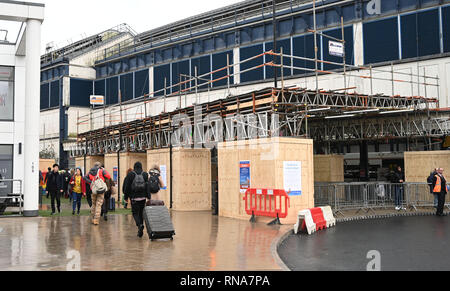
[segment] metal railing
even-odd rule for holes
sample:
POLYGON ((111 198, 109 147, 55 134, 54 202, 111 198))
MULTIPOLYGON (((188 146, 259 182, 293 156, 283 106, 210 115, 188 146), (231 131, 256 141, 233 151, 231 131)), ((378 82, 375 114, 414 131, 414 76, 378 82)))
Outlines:
POLYGON ((19 209, 13 212, 19 216, 23 216, 23 206, 24 202, 23 195, 23 180, 4 179, 0 181, 0 217, 2 217, 5 211, 10 207, 19 209))
MULTIPOLYGON (((354 210, 358 212, 365 211, 366 213, 373 212, 377 209, 382 209, 387 210, 399 206, 415 211, 422 207, 435 207, 434 201, 435 197, 430 192, 430 185, 426 183, 412 183, 396 184, 385 182, 371 182, 367 183, 315 183, 315 204, 317 207, 324 206, 331 206, 335 214, 346 215, 342 212, 354 210), (400 203, 397 203, 396 196, 400 192, 400 203)), ((450 210, 450 203, 446 203, 446 207, 450 210)))

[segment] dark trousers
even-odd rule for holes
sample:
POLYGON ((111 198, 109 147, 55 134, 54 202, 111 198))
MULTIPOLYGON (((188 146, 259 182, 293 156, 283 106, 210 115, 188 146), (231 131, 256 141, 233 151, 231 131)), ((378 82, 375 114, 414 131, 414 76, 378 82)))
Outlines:
POLYGON ((143 212, 146 206, 146 202, 145 200, 143 201, 132 201, 131 203, 132 207, 132 211, 133 217, 136 223, 136 226, 139 227, 144 224, 143 212))
POLYGON ((403 205, 403 193, 404 191, 403 186, 397 185, 396 184, 395 197, 395 205, 399 207, 402 207, 403 205))
POLYGON ((61 202, 60 197, 61 199, 61 195, 60 191, 56 190, 51 190, 53 191, 48 191, 50 192, 51 200, 52 213, 56 213, 55 204, 55 200, 56 200, 58 212, 60 212, 61 208, 61 202))
POLYGON ((439 193, 438 196, 438 200, 437 215, 443 215, 444 211, 446 197, 446 193, 439 193))
POLYGON ((93 193, 89 192, 87 193, 86 194, 86 199, 90 208, 92 208, 93 203, 92 200, 92 194, 93 193))
POLYGON ((80 212, 82 199, 82 195, 83 194, 79 193, 72 192, 72 194, 71 196, 73 200, 73 211, 74 213, 77 209, 79 214, 80 212))
POLYGON ((111 193, 107 193, 109 192, 105 193, 104 202, 102 208, 102 215, 107 215, 109 210, 111 197, 111 193))

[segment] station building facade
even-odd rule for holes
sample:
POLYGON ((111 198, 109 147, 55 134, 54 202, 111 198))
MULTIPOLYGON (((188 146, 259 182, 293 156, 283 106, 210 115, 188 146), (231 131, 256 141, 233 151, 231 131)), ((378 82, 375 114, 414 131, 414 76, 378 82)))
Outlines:
MULTIPOLYGON (((52 132, 58 136, 57 130, 48 130, 54 120, 62 120, 55 114, 62 114, 62 108, 70 114, 72 108, 78 108, 78 115, 105 116, 105 112, 121 103, 124 109, 142 104, 141 108, 132 111, 119 118, 111 110, 108 118, 88 124, 81 122, 72 114, 65 123, 60 121, 60 152, 64 151, 63 143, 67 144, 67 151, 77 132, 99 128, 121 121, 131 121, 143 115, 157 115, 164 111, 170 112, 180 107, 187 107, 199 101, 191 91, 181 103, 176 97, 163 100, 159 97, 180 91, 176 86, 182 81, 182 76, 199 76, 231 64, 233 73, 242 72, 231 80, 232 93, 237 94, 273 86, 274 72, 271 67, 264 66, 256 70, 245 72, 250 68, 269 62, 272 57, 267 55, 241 63, 274 48, 274 25, 272 9, 273 1, 257 1, 249 0, 177 22, 146 32, 135 35, 132 41, 126 40, 104 48, 92 64, 86 65, 90 77, 80 80, 65 66, 60 67, 64 74, 42 72, 41 95, 41 116, 47 115, 41 124, 41 132, 52 132), (90 110, 89 105, 89 95, 105 96, 106 108, 90 110), (155 100, 145 105, 141 97, 150 95, 155 100)), ((403 85, 392 86, 385 82, 375 82, 370 85, 366 80, 352 79, 345 85, 341 77, 320 75, 320 88, 330 90, 348 87, 361 94, 380 94, 410 96, 421 96, 438 98, 440 108, 450 108, 450 0, 329 0, 317 2, 316 19, 317 29, 326 34, 338 38, 342 38, 342 19, 345 44, 345 64, 382 69, 378 76, 390 78, 389 70, 411 74, 403 85), (439 78, 433 86, 419 85, 433 82, 427 76, 439 78)), ((278 0, 276 4, 276 25, 277 51, 284 54, 311 59, 315 57, 314 46, 312 1, 278 0)), ((299 86, 310 89, 316 88, 313 74, 306 70, 287 68, 282 71, 286 86, 299 86)), ((406 144, 389 141, 369 145, 369 153, 390 153, 385 159, 398 160, 406 148, 406 144)), ((227 80, 223 79, 200 91, 200 102, 224 97, 231 91, 227 87, 227 80)), ((328 49, 330 39, 319 35, 317 42, 319 60, 342 63, 343 59, 331 55, 328 49)), ((285 66, 314 69, 314 63, 304 60, 284 58, 285 66)), ((334 152, 348 155, 350 161, 359 150, 358 144, 332 150, 334 152)), ((320 70, 326 71, 343 69, 333 64, 320 63, 320 70)), ((227 71, 220 71, 207 78, 218 79, 225 75, 227 71)), ((383 163, 383 158, 376 154, 374 158, 375 163, 383 163)), ((418 143, 417 151, 428 147, 425 143, 418 143)), ((41 138, 41 148, 45 147, 45 138, 41 138)), ((69 160, 68 156, 59 153, 60 157, 69 160)))

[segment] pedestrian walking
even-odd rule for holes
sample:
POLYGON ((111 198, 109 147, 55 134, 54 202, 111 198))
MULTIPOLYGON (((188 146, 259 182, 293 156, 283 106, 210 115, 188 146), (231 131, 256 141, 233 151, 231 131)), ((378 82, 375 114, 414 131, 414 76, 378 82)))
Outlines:
POLYGON ((54 163, 53 167, 53 171, 49 172, 47 175, 47 195, 50 195, 51 199, 52 216, 56 213, 55 205, 55 201, 56 201, 58 213, 61 213, 61 196, 63 193, 63 180, 59 172, 59 165, 54 163))
MULTIPOLYGON (((61 171, 61 175, 63 182, 63 194, 66 199, 69 198, 70 198, 69 193, 70 175, 69 170, 66 169, 61 171)), ((71 202, 71 199, 70 200, 71 202)))
MULTIPOLYGON (((128 183, 128 180, 127 179, 129 175, 129 174, 134 170, 130 168, 130 169, 127 170, 126 177, 125 177, 123 186, 128 183)), ((128 202, 129 201, 125 200, 125 195, 123 195, 122 198, 122 203, 124 207, 124 209, 128 209, 128 202)), ((122 191, 124 188, 125 187, 122 187, 122 191)), ((123 192, 124 194, 124 191, 123 192)))
POLYGON ((439 169, 437 168, 431 172, 429 177, 427 178, 427 182, 430 188, 430 194, 434 195, 434 204, 433 204, 435 209, 439 208, 438 207, 438 203, 439 195, 434 193, 433 181, 435 176, 437 175, 439 169))
POLYGON ((76 171, 75 175, 70 179, 71 191, 70 196, 73 198, 72 207, 73 210, 72 215, 75 215, 76 210, 78 215, 80 215, 82 198, 84 196, 86 196, 86 182, 83 178, 83 174, 81 168, 77 168, 76 171))
POLYGON ((111 179, 110 174, 105 170, 100 162, 97 162, 88 174, 86 180, 90 181, 90 187, 92 194, 92 205, 91 209, 92 223, 95 225, 99 225, 99 221, 104 200, 104 196, 107 190, 106 182, 105 184, 106 179, 111 179))
POLYGON ((136 162, 134 166, 134 170, 129 173, 126 178, 124 182, 123 189, 124 197, 125 201, 131 199, 131 204, 133 217, 138 228, 138 237, 142 238, 144 233, 144 223, 143 212, 147 202, 151 199, 150 194, 148 190, 148 183, 149 177, 148 173, 143 171, 143 167, 140 162, 136 162))
POLYGON ((405 175, 401 167, 399 166, 394 174, 393 180, 394 179, 393 183, 396 184, 395 187, 395 202, 396 208, 394 208, 398 211, 402 210, 406 210, 406 209, 403 205, 404 193, 404 189, 405 175))
POLYGON ((447 183, 446 179, 444 175, 444 169, 440 168, 437 173, 434 177, 433 182, 433 193, 437 195, 438 195, 438 205, 436 215, 439 216, 446 216, 446 214, 444 214, 444 210, 446 198, 448 191, 447 183))

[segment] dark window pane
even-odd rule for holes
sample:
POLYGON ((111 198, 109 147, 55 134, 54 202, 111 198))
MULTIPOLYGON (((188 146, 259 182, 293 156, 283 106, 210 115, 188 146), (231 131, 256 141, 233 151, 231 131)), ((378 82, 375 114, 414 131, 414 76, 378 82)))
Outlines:
POLYGON ((58 107, 60 104, 60 90, 59 81, 55 81, 50 84, 50 106, 51 108, 58 107))
MULTIPOLYGON (((227 65, 227 57, 228 55, 229 64, 232 65, 233 63, 233 54, 232 50, 227 52, 220 53, 212 56, 213 66, 213 71, 215 71, 226 67, 227 65)), ((213 74, 213 80, 217 80, 226 76, 227 75, 227 71, 225 68, 224 70, 217 72, 213 74)), ((227 85, 227 78, 225 78, 213 83, 213 87, 218 87, 227 85)), ((233 74, 233 67, 229 68, 230 75, 233 74)), ((230 84, 233 84, 233 77, 231 77, 230 80, 230 84)))
POLYGON ((399 59, 398 28, 398 21, 396 17, 367 23, 363 23, 364 41, 364 59, 366 64, 383 62, 397 60, 399 59))
POLYGON ((106 97, 105 95, 106 103, 107 105, 111 105, 118 104, 119 102, 119 92, 118 77, 115 77, 107 79, 106 84, 106 97))
MULTIPOLYGON (((164 91, 165 79, 167 88, 170 84, 170 64, 166 64, 168 65, 159 66, 154 68, 154 88, 155 96, 162 96, 164 95, 164 91), (157 92, 160 91, 161 89, 161 92, 157 92)), ((166 94, 170 94, 170 90, 167 90, 166 94)))
POLYGON ((134 97, 133 90, 133 74, 131 73, 129 74, 121 75, 120 78, 120 90, 122 98, 122 102, 125 102, 133 99, 134 97))
POLYGON ((138 98, 143 96, 149 94, 149 71, 150 70, 146 69, 145 70, 139 71, 135 73, 135 98, 138 98))
POLYGON ((443 31, 444 51, 445 52, 450 52, 450 6, 449 6, 442 8, 442 17, 443 31))
MULTIPOLYGON (((240 50, 240 58, 241 62, 245 60, 255 56, 263 53, 263 44, 254 46, 242 48, 240 50)), ((242 83, 246 82, 262 80, 263 78, 263 67, 254 69, 247 72, 241 73, 241 81, 242 83)), ((243 71, 263 64, 263 57, 258 57, 260 58, 253 59, 244 63, 241 63, 240 70, 243 71)))
POLYGON ((75 106, 80 106, 89 107, 90 105, 90 96, 92 95, 93 87, 93 82, 89 80, 70 79, 70 105, 75 106))

